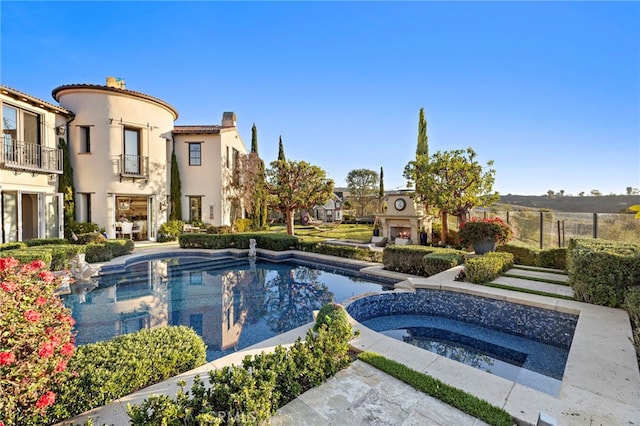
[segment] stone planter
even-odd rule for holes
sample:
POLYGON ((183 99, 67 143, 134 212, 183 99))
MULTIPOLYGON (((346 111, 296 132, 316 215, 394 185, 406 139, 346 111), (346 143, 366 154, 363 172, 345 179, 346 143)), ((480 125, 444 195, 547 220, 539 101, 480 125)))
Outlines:
POLYGON ((496 246, 496 242, 495 241, 491 239, 486 239, 488 240, 484 240, 473 243, 473 246, 475 254, 480 255, 484 254, 488 252, 492 252, 495 251, 496 246))

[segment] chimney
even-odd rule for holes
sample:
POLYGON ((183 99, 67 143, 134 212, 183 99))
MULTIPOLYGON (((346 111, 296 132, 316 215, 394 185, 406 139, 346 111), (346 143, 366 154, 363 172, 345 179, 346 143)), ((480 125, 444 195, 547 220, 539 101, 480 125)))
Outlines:
POLYGON ((222 122, 222 126, 225 127, 236 127, 236 116, 235 112, 225 112, 223 113, 222 122))
POLYGON ((125 79, 109 76, 106 79, 106 86, 109 87, 117 88, 121 89, 125 89, 125 79))

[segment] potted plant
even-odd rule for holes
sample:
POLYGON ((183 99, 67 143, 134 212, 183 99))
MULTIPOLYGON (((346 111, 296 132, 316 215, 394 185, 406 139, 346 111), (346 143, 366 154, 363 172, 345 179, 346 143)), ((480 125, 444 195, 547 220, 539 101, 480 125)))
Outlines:
POLYGON ((513 233, 511 226, 498 217, 490 219, 481 219, 473 218, 461 226, 458 233, 458 236, 462 244, 472 245, 476 254, 483 254, 490 251, 494 251, 497 244, 503 244, 511 240, 513 233))
POLYGON ((376 220, 373 227, 373 236, 380 236, 380 233, 381 227, 380 223, 376 220))

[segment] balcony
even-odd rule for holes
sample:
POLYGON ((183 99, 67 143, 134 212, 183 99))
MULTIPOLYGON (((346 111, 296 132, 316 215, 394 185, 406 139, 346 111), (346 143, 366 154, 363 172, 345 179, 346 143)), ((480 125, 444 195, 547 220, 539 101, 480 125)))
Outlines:
POLYGON ((149 158, 145 156, 122 154, 119 159, 119 165, 120 181, 124 178, 137 179, 148 179, 149 175, 149 158))
POLYGON ((63 153, 62 149, 43 147, 42 145, 34 143, 5 138, 0 145, 0 168, 8 169, 16 171, 27 171, 36 174, 62 174, 63 170, 63 153))

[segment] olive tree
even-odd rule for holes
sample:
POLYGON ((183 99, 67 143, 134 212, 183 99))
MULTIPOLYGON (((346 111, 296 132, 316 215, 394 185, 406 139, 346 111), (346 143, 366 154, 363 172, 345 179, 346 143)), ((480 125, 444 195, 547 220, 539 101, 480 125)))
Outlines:
POLYGON ((326 177, 326 172, 321 168, 303 161, 283 160, 278 160, 271 163, 270 168, 266 170, 266 182, 269 195, 269 205, 284 214, 288 235, 294 235, 294 218, 296 210, 303 209, 309 209, 316 205, 322 205, 326 203, 333 192, 334 182, 326 177))
POLYGON ((415 178, 415 190, 417 198, 440 211, 442 220, 442 226, 441 241, 445 243, 448 232, 447 215, 457 216, 459 224, 465 223, 469 212, 473 207, 491 205, 499 199, 498 193, 492 190, 495 177, 495 170, 491 168, 494 161, 487 161, 487 170, 477 161, 475 151, 470 147, 465 150, 438 151, 427 160, 424 156, 420 156, 405 167, 405 174, 415 178), (420 174, 414 171, 421 170, 420 174))
POLYGON ((360 216, 364 216, 368 208, 377 198, 379 194, 379 177, 377 172, 367 169, 356 169, 349 172, 347 176, 346 181, 352 203, 359 213, 360 216))

